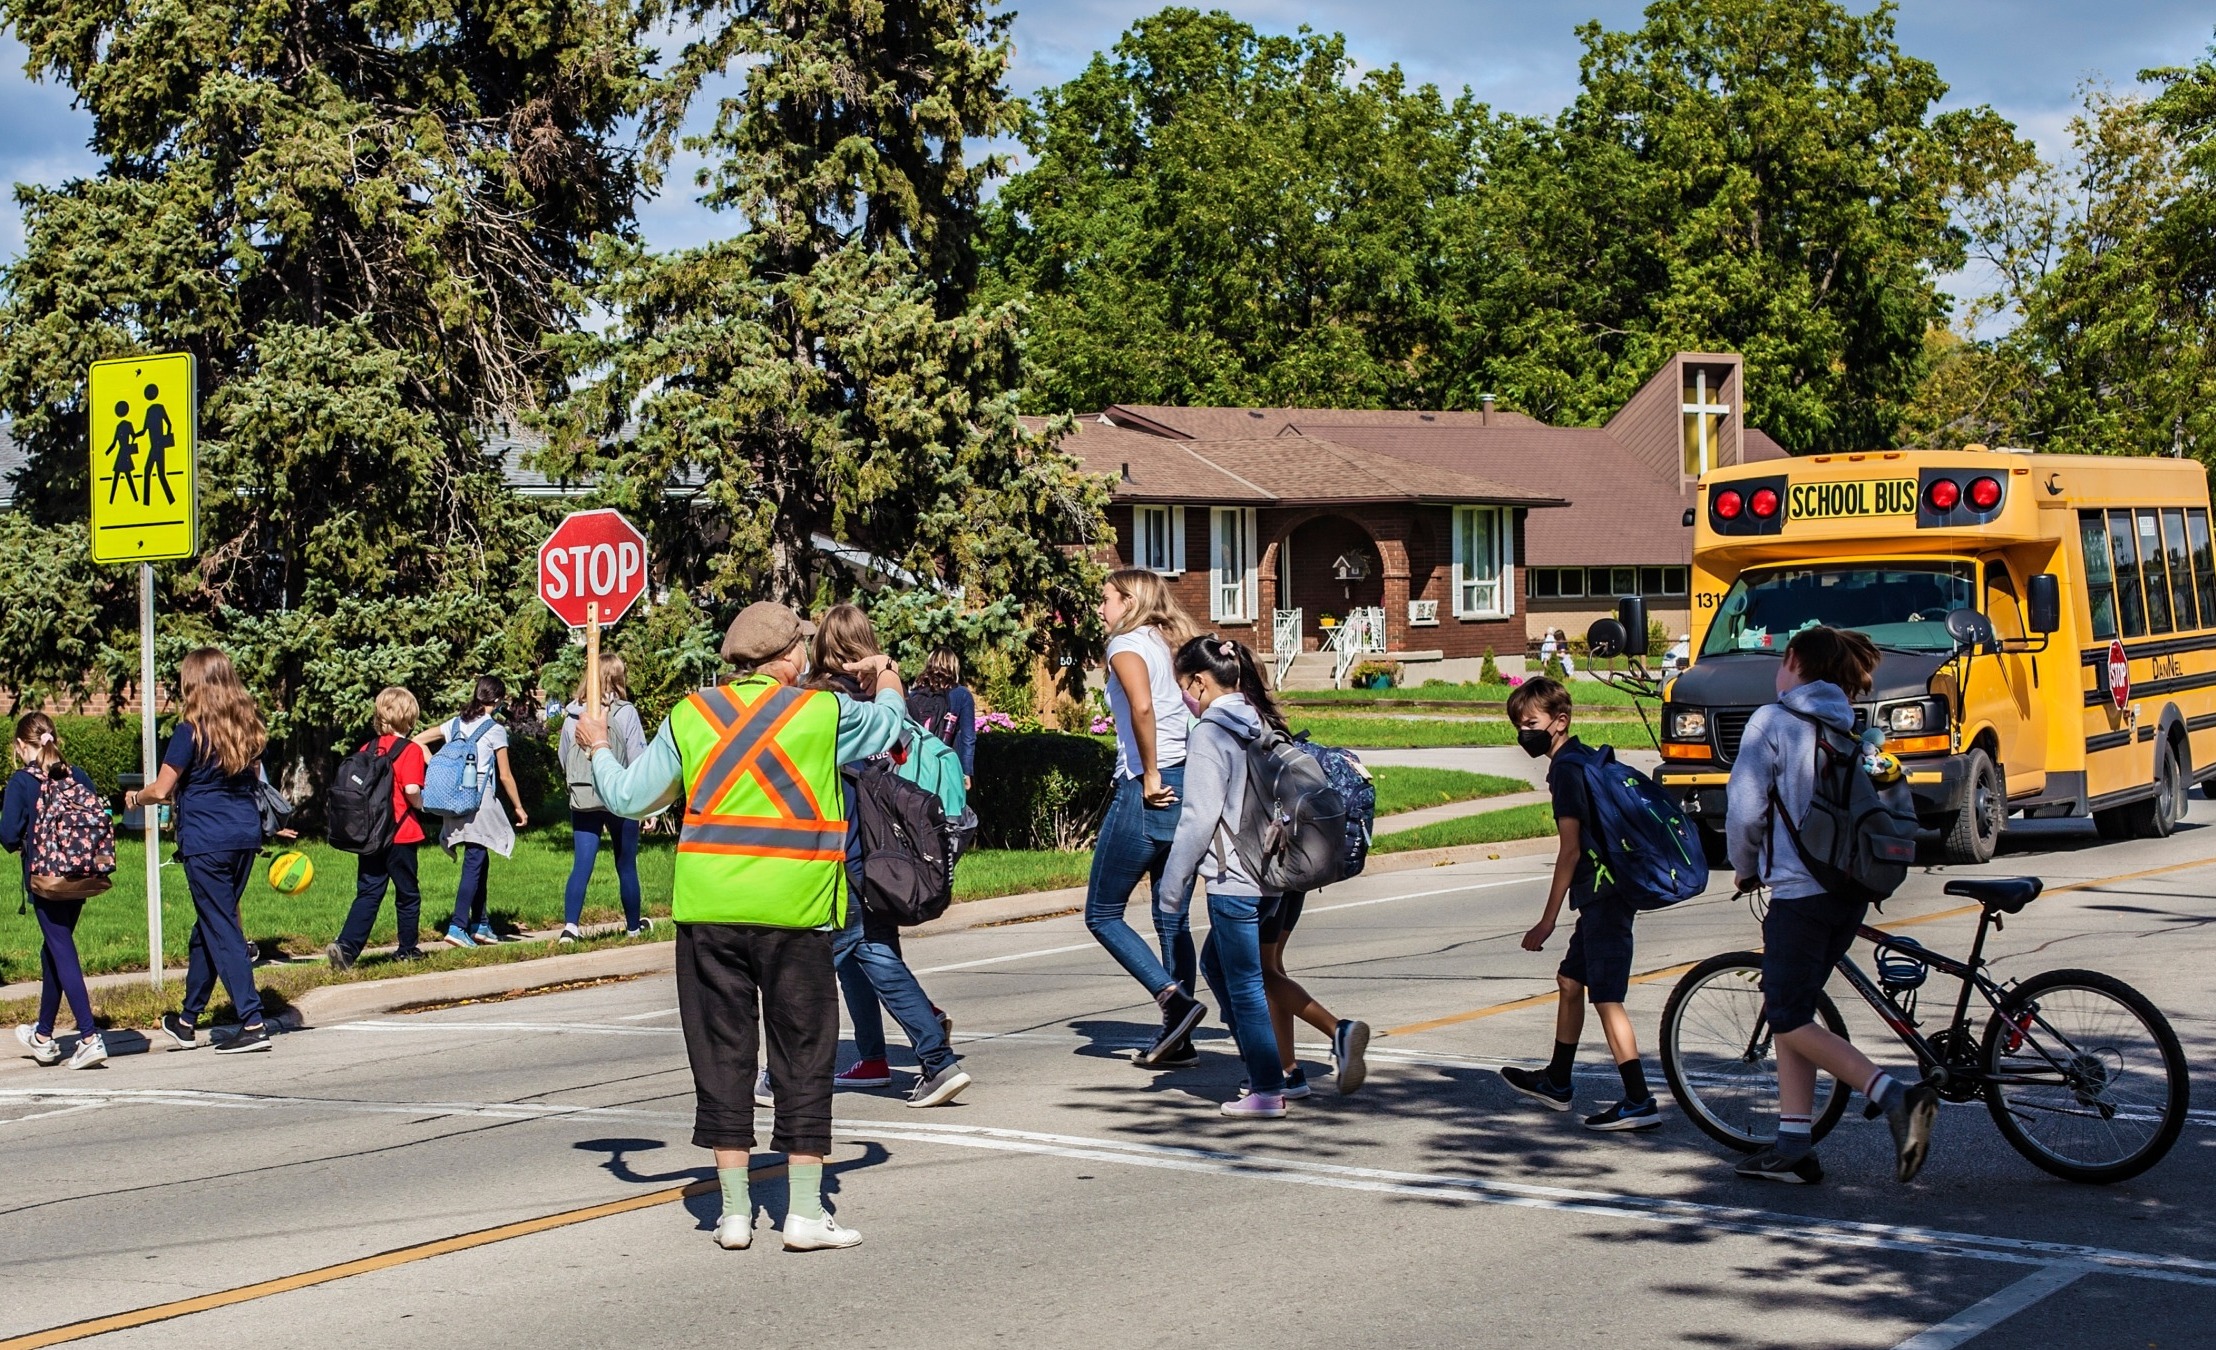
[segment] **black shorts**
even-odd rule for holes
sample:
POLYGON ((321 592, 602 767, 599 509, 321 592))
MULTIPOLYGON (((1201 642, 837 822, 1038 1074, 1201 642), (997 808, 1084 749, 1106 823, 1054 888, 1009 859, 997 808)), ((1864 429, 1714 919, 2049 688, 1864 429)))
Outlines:
POLYGON ((1577 911, 1576 923, 1558 975, 1583 985, 1592 1003, 1622 1003, 1626 998, 1633 959, 1635 910, 1628 904, 1597 896, 1587 899, 1577 911))
POLYGON ((1817 1000, 1838 960, 1848 951, 1867 912, 1867 904, 1844 901, 1827 895, 1786 899, 1772 898, 1763 925, 1764 945, 1761 986, 1772 1033, 1788 1032, 1812 1023, 1817 1000))
POLYGON ((1259 922, 1259 941, 1262 946, 1280 944, 1289 936, 1299 921, 1305 902, 1305 892, 1288 892, 1278 899, 1274 908, 1259 922))

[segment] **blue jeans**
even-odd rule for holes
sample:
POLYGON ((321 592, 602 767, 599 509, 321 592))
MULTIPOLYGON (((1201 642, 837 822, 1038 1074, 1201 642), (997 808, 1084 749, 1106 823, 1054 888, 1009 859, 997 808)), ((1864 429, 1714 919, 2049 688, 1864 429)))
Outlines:
POLYGON ((395 895, 398 950, 404 953, 417 951, 421 897, 418 876, 418 859, 421 843, 394 843, 377 853, 358 856, 356 896, 336 943, 351 958, 358 958, 368 943, 388 885, 395 895))
POLYGON ((1265 902, 1258 896, 1210 893, 1207 901, 1212 926, 1200 956, 1201 967, 1239 1050, 1251 1089, 1257 1093, 1282 1091, 1284 1075, 1265 990, 1260 956, 1259 915, 1265 902))
MULTIPOLYGON (((1153 995, 1175 982, 1189 993, 1195 986, 1195 957, 1187 908, 1165 911, 1160 885, 1182 808, 1182 801, 1164 809, 1145 805, 1141 779, 1123 778, 1118 781, 1095 846, 1085 910, 1085 924, 1096 940, 1153 995), (1152 908, 1161 956, 1149 950, 1123 917, 1130 895, 1143 875, 1152 879, 1152 908)), ((1160 770, 1164 783, 1182 794, 1183 765, 1160 770)))
POLYGON ((595 865, 601 835, 604 830, 612 843, 621 901, 628 929, 637 929, 641 918, 641 888, 636 865, 641 823, 605 811, 572 809, 573 865, 565 891, 565 923, 574 925, 579 922, 589 881, 595 865))
POLYGON ((478 844, 462 844, 460 848, 460 867, 456 902, 449 926, 467 931, 489 924, 488 894, 489 872, 489 848, 478 844))
POLYGON ((239 906, 258 857, 257 848, 181 856, 178 860, 186 876, 196 916, 188 943, 188 966, 182 1011, 186 1021, 195 1023, 208 1005, 218 977, 231 998, 242 1026, 260 1025, 262 1008, 254 980, 252 954, 243 932, 239 906))
POLYGON ((926 1076, 933 1076, 956 1061, 929 999, 899 951, 897 926, 866 915, 858 894, 849 897, 847 925, 833 938, 833 961, 853 1028, 857 1056, 864 1060, 885 1058, 887 1046, 879 1004, 891 1012, 908 1039, 926 1076))

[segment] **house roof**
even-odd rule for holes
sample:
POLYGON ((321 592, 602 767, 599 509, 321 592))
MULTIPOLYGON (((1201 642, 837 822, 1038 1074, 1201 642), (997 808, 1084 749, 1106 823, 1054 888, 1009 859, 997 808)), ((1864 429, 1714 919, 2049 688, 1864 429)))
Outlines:
POLYGON ((1363 410, 1295 408, 1183 407, 1179 406, 1118 404, 1101 413, 1113 423, 1155 435, 1190 440, 1224 440, 1288 434, 1312 422, 1373 427, 1421 427, 1538 426, 1543 424, 1525 414, 1499 409, 1490 412, 1468 411, 1363 410))
POLYGON ((17 478, 28 466, 27 454, 13 436, 11 427, 0 422, 0 509, 13 508, 17 495, 17 478))
POLYGON ((1744 462, 1757 462, 1789 458, 1791 454, 1765 432, 1752 427, 1746 427, 1743 432, 1742 445, 1742 457, 1744 462))

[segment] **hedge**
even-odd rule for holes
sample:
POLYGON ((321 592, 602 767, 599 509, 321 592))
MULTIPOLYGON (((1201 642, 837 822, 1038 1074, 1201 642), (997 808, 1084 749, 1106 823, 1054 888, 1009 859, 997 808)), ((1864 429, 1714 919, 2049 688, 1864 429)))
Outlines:
POLYGON ((1113 745, 1092 737, 1056 732, 999 732, 978 736, 970 801, 980 820, 979 846, 1002 849, 1080 849, 1090 847, 1113 790, 1116 755, 1113 745))

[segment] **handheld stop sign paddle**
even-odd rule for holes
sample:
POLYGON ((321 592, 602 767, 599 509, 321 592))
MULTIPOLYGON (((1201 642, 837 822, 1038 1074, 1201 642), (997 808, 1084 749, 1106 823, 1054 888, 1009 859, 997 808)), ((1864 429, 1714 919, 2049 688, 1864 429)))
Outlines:
POLYGON ((647 580, 647 541, 641 532, 613 508, 571 512, 540 547, 538 555, 538 591, 541 599, 568 627, 584 629, 586 637, 586 708, 588 715, 599 715, 601 698, 598 655, 600 626, 615 622, 644 594, 647 580))

